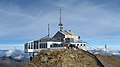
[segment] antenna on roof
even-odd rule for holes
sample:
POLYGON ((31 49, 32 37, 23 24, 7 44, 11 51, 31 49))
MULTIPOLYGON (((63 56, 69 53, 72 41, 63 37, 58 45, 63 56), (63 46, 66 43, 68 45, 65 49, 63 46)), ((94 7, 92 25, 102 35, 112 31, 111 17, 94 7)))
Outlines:
POLYGON ((61 23, 61 8, 60 10, 60 20, 59 27, 61 32, 63 28, 62 26, 64 25, 61 23))
POLYGON ((50 35, 50 24, 48 22, 48 39, 50 35))

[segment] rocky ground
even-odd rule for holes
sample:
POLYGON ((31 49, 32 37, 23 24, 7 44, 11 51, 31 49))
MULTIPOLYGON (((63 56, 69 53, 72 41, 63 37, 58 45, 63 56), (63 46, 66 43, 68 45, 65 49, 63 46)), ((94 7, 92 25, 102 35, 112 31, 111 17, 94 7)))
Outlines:
POLYGON ((103 67, 101 66, 100 66, 94 58, 95 57, 90 56, 89 53, 86 52, 81 50, 66 49, 62 49, 64 50, 56 50, 42 51, 39 53, 38 54, 31 62, 32 63, 30 63, 24 66, 27 67, 103 67))
POLYGON ((105 67, 120 67, 120 58, 119 58, 112 56, 108 56, 96 55, 97 57, 102 63, 105 67))
POLYGON ((112 56, 105 56, 97 54, 98 55, 94 55, 88 52, 78 49, 77 50, 71 49, 63 49, 61 50, 48 50, 39 52, 35 58, 29 63, 17 62, 13 60, 8 59, 4 60, 1 60, 0 63, 0 67, 25 67, 23 66, 28 67, 120 67, 120 58, 119 58, 112 56))

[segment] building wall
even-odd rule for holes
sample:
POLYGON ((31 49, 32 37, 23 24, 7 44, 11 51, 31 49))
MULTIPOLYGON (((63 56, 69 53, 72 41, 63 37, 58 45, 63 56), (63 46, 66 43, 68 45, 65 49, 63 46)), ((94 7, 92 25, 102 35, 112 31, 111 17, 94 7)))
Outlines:
POLYGON ((66 38, 64 37, 66 36, 58 31, 53 37, 53 39, 60 40, 60 41, 64 39, 62 38, 66 38))
POLYGON ((78 42, 78 36, 69 35, 65 35, 65 38, 73 38, 74 43, 75 42, 78 42))
POLYGON ((74 42, 78 42, 78 36, 73 36, 74 40, 74 42))

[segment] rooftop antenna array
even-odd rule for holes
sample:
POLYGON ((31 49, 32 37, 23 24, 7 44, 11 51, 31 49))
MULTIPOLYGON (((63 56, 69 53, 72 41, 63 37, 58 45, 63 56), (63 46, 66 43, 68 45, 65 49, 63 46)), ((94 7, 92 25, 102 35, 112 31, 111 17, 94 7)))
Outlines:
POLYGON ((63 28, 63 25, 61 21, 61 8, 60 11, 60 19, 59 26, 61 32, 63 28))

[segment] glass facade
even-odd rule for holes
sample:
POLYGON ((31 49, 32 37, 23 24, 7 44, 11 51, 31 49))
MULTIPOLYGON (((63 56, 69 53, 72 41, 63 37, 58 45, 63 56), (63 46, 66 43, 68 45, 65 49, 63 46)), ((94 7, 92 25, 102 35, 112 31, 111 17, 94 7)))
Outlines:
POLYGON ((52 47, 63 47, 65 45, 61 44, 57 44, 55 43, 49 46, 52 47))
POLYGON ((39 48, 47 48, 47 43, 41 43, 40 45, 39 43, 39 48))

